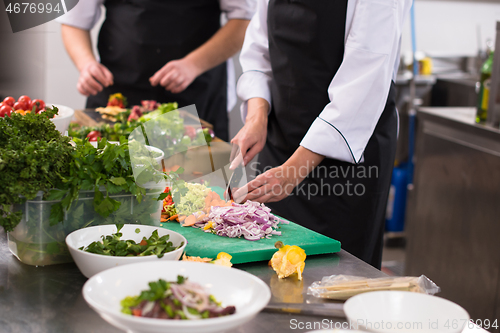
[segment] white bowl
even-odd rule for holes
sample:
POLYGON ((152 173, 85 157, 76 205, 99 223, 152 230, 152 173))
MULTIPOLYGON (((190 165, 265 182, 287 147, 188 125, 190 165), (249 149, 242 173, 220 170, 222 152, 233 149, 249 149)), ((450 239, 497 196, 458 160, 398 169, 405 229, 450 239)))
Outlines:
POLYGON ((461 332, 469 319, 468 312, 458 305, 448 300, 439 297, 418 293, 399 291, 379 291, 360 294, 345 301, 344 312, 351 323, 357 324, 357 328, 364 329, 375 332, 416 332, 423 333, 430 332, 434 333, 441 332, 461 332))
POLYGON ((135 333, 175 333, 222 332, 239 326, 249 321, 259 313, 269 302, 271 295, 269 287, 260 279, 246 272, 233 268, 205 263, 178 261, 157 261, 123 266, 107 270, 94 276, 87 281, 83 288, 83 296, 87 303, 105 320, 117 327, 135 333), (148 289, 148 283, 161 278, 168 281, 176 281, 178 274, 187 277, 192 281, 200 284, 224 306, 236 306, 236 313, 231 315, 222 317, 196 320, 172 320, 135 317, 121 313, 120 301, 127 296, 139 295, 142 290, 148 289))
POLYGON ((46 107, 50 107, 55 106, 58 108, 58 114, 52 119, 51 120, 56 126, 56 128, 60 133, 64 135, 67 130, 72 119, 74 114, 74 109, 71 108, 66 106, 55 104, 46 103, 46 107))
POLYGON ((79 250, 80 247, 87 246, 92 242, 101 240, 101 235, 109 235, 116 233, 117 229, 115 225, 105 225, 83 228, 70 233, 66 238, 66 243, 73 259, 84 276, 90 277, 104 270, 118 266, 136 263, 154 261, 167 261, 178 260, 181 256, 187 243, 185 237, 173 231, 163 228, 144 225, 132 224, 125 224, 120 231, 123 235, 120 239, 127 240, 132 239, 137 243, 141 241, 143 237, 149 238, 154 230, 158 230, 158 235, 161 237, 165 235, 170 235, 169 240, 176 246, 180 245, 181 241, 185 244, 178 249, 164 254, 163 258, 159 258, 155 255, 149 256, 119 257, 96 254, 79 250), (136 233, 137 228, 140 232, 136 233))

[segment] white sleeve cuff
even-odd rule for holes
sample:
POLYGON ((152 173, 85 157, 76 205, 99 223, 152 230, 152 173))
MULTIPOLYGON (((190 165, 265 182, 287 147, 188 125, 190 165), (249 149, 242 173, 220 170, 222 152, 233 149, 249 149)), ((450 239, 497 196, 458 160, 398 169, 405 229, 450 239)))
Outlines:
POLYGON ((259 97, 265 99, 269 104, 269 111, 271 108, 271 94, 270 89, 271 77, 266 74, 262 72, 256 71, 247 71, 241 75, 238 81, 237 86, 237 95, 243 102, 241 105, 241 116, 244 123, 247 115, 247 101, 252 98, 259 97))
POLYGON ((313 122, 313 123, 304 137, 301 142, 300 145, 309 150, 326 157, 352 163, 359 163, 362 159, 362 151, 357 158, 356 158, 343 135, 335 127, 319 117, 313 122))
POLYGON ((228 20, 234 19, 249 20, 251 19, 254 13, 254 12, 249 10, 243 9, 239 9, 228 12, 226 15, 228 20))

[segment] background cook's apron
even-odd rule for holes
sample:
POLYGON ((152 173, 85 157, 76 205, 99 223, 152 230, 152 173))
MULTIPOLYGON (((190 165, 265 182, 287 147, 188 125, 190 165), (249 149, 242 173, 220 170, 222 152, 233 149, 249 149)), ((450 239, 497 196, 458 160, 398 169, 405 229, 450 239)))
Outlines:
POLYGON ((155 100, 161 102, 178 102, 180 107, 195 104, 200 117, 214 125, 214 130, 217 136, 224 140, 228 140, 227 93, 227 85, 226 62, 204 73, 197 78, 180 94, 172 94, 161 86, 152 87, 148 79, 169 61, 182 58, 208 40, 220 27, 220 16, 221 12, 218 0, 105 0, 106 18, 99 33, 98 48, 102 64, 114 74, 114 85, 107 88, 95 96, 90 96, 87 101, 87 108, 105 106, 110 94, 120 92, 126 96, 130 105, 139 105, 141 100, 155 100))
MULTIPOLYGON (((259 157, 261 171, 267 166, 277 166, 283 164, 295 151, 312 123, 330 101, 327 90, 343 59, 347 0, 270 0, 268 10, 269 51, 273 74, 272 89, 272 110, 269 116, 267 143, 259 157)), ((394 84, 392 83, 385 108, 368 143, 364 153, 364 162, 358 165, 327 158, 319 166, 327 168, 329 174, 312 172, 287 199, 269 205, 277 214, 340 241, 343 249, 380 269, 385 212, 396 146, 397 124, 394 84), (354 191, 356 184, 358 194, 364 189, 363 195, 356 195, 354 191), (365 169, 365 178, 360 172, 365 169), (343 177, 342 171, 349 173, 343 177), (312 195, 318 189, 318 194, 312 195)), ((322 171, 318 166, 316 171, 322 171)))

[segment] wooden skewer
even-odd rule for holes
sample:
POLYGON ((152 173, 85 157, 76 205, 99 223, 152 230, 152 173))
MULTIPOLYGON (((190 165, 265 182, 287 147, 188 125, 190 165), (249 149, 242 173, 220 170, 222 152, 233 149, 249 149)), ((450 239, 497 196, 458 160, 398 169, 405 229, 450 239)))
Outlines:
POLYGON ((351 297, 361 293, 374 291, 387 290, 410 291, 415 291, 415 285, 410 283, 398 283, 387 287, 378 287, 362 289, 341 290, 335 291, 330 291, 323 294, 322 297, 331 299, 342 300, 346 300, 351 297))
POLYGON ((358 288, 385 286, 389 286, 394 283, 408 282, 414 279, 410 277, 404 277, 402 278, 391 279, 389 278, 381 280, 369 280, 367 279, 354 281, 350 281, 343 283, 339 283, 334 285, 317 287, 311 289, 320 290, 322 289, 331 290, 341 289, 358 288))

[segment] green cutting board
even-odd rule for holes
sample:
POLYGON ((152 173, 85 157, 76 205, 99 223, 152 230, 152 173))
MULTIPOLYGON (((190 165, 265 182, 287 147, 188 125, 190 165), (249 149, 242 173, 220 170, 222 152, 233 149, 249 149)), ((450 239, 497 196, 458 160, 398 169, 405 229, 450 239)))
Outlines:
POLYGON ((197 256, 202 257, 215 258, 219 252, 226 252, 232 256, 231 262, 235 264, 267 260, 270 260, 272 256, 277 250, 274 246, 276 241, 281 241, 286 245, 296 245, 305 250, 307 256, 319 254, 332 253, 339 252, 341 248, 340 242, 308 229, 292 222, 288 224, 279 224, 282 236, 273 235, 270 239, 263 239, 256 241, 249 241, 243 238, 231 238, 219 236, 205 232, 202 229, 190 227, 181 227, 179 223, 175 222, 162 223, 162 227, 182 234, 188 241, 185 251, 187 256, 197 256))
MULTIPOLYGON (((288 224, 279 224, 279 230, 283 234, 280 236, 274 235, 269 239, 261 239, 257 241, 249 241, 243 238, 231 238, 219 236, 203 231, 202 229, 190 227, 181 227, 179 223, 175 222, 162 223, 162 227, 182 234, 188 241, 185 251, 187 256, 196 256, 210 258, 215 258, 219 252, 226 252, 232 256, 231 262, 235 264, 267 260, 270 260, 272 256, 277 250, 274 246, 275 242, 281 241, 286 245, 296 245, 300 247, 305 251, 307 256, 313 255, 340 252, 341 246, 340 242, 325 236, 292 222, 288 224)), ((216 192, 223 198, 223 189, 219 187, 212 187, 212 190, 216 192)))

